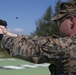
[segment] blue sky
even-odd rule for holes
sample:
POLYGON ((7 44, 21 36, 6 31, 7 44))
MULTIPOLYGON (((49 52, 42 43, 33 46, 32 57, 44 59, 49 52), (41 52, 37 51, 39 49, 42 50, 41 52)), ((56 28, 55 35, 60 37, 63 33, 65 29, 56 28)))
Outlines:
MULTIPOLYGON (((57 0, 0 0, 0 19, 6 20, 8 24, 8 29, 12 32, 20 34, 30 35, 30 33, 35 31, 36 27, 36 21, 38 21, 40 17, 41 18, 44 14, 49 5, 53 6, 52 7, 53 9, 57 0), (18 17, 18 19, 15 18, 18 17)), ((65 2, 67 0, 61 0, 65 2)))

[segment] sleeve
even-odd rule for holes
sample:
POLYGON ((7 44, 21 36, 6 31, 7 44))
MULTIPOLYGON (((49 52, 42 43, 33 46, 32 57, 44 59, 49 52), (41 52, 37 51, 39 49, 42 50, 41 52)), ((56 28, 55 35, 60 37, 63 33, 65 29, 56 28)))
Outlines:
POLYGON ((68 73, 72 72, 75 72, 76 74, 76 62, 75 58, 76 60, 76 56, 75 53, 76 55, 75 46, 76 46, 74 42, 75 41, 71 39, 66 37, 67 38, 61 38, 45 37, 39 37, 37 36, 33 37, 27 36, 21 35, 23 36, 14 37, 16 38, 8 37, 4 36, 6 37, 4 37, 2 42, 5 48, 9 50, 10 51, 10 55, 15 57, 23 59, 30 62, 37 63, 48 63, 55 64, 57 67, 59 64, 61 71, 70 72, 68 73))
POLYGON ((39 37, 37 36, 33 37, 21 35, 21 36, 16 37, 12 37, 6 36, 3 38, 3 45, 10 50, 11 55, 14 56, 19 56, 24 58, 30 61, 38 63, 49 62, 51 58, 56 59, 61 58, 56 55, 63 52, 65 52, 66 47, 68 50, 69 46, 68 45, 70 41, 69 42, 67 38, 65 39, 58 38, 46 37, 39 37))

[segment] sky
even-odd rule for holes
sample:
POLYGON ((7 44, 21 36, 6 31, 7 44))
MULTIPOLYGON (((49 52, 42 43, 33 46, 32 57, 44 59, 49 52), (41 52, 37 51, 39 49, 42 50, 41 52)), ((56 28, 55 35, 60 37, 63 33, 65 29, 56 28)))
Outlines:
MULTIPOLYGON (((5 20, 8 24, 7 28, 8 28, 9 31, 19 34, 30 35, 30 33, 33 33, 35 31, 36 27, 36 21, 38 21, 45 13, 48 7, 51 5, 53 10, 54 10, 55 4, 57 1, 58 0, 0 0, 0 19, 5 20)), ((64 2, 67 0, 62 0, 64 2)))

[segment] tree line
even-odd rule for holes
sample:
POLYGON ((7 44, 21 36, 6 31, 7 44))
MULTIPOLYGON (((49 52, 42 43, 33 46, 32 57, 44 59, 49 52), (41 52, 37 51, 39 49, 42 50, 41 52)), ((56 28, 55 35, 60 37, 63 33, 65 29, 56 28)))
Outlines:
MULTIPOLYGON (((59 13, 60 9, 60 5, 62 1, 63 0, 58 0, 55 5, 55 6, 54 10, 56 11, 53 11, 51 5, 47 8, 44 15, 43 14, 43 18, 42 16, 38 21, 36 21, 35 25, 36 23, 36 30, 30 34, 32 35, 30 36, 36 36, 34 35, 43 36, 52 36, 53 34, 59 36, 59 27, 57 22, 55 22, 51 21, 51 18, 57 14, 59 13)), ((69 2, 73 0, 71 0, 66 0, 66 2, 69 2)), ((74 1, 75 1, 76 0, 74 0, 74 1)))

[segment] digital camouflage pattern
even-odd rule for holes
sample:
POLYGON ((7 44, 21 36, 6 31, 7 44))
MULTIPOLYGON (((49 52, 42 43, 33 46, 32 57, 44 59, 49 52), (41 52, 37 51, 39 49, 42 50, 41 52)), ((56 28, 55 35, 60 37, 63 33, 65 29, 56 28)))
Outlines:
POLYGON ((62 2, 60 5, 60 9, 59 14, 55 15, 52 19, 51 17, 51 20, 56 20, 61 19, 67 16, 68 15, 72 14, 76 14, 76 1, 72 1, 68 2, 62 2))
POLYGON ((67 37, 63 38, 57 37, 56 36, 50 37, 43 37, 39 36, 41 37, 36 36, 32 37, 23 35, 18 35, 18 37, 12 37, 4 36, 2 40, 2 43, 3 47, 10 51, 10 55, 16 57, 29 61, 35 63, 39 64, 40 63, 47 63, 45 62, 50 63, 56 65, 60 70, 62 74, 59 75, 76 75, 76 37, 71 38, 73 39, 67 37))

